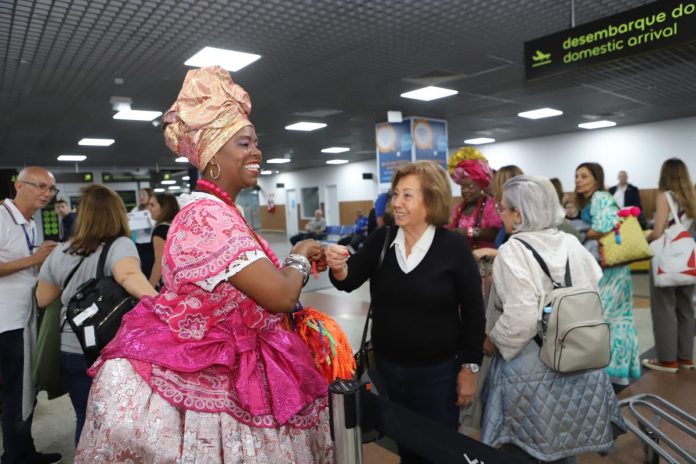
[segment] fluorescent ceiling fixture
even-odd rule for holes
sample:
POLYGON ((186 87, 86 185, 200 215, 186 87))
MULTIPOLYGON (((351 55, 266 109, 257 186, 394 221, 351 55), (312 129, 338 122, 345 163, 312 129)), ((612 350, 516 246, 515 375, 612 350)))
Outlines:
POLYGON ((458 94, 458 91, 439 87, 431 86, 426 87, 404 93, 402 93, 400 97, 414 99, 425 101, 431 101, 437 99, 446 97, 458 94))
POLYGON ((182 188, 179 186, 173 185, 168 187, 169 190, 178 190, 182 188))
POLYGON ((163 188, 155 188, 154 191, 156 193, 161 193, 165 192, 165 189, 163 188))
POLYGON ((345 164, 349 162, 348 160, 340 159, 334 159, 332 160, 328 160, 327 159, 326 164, 335 165, 345 164))
POLYGON ((113 119, 122 120, 147 121, 151 121, 157 118, 162 115, 162 112, 157 111, 153 111, 135 110, 130 109, 128 110, 122 110, 117 113, 113 116, 113 119))
POLYGON ((271 170, 261 170, 260 173, 262 175, 272 175, 273 173, 273 171, 271 170))
POLYGON ((291 159, 287 158, 274 158, 272 159, 268 159, 266 162, 270 164, 280 164, 287 163, 291 162, 291 159))
POLYGON ((73 161, 75 162, 79 161, 83 161, 87 158, 86 157, 85 155, 59 155, 57 158, 58 161, 64 161, 68 162, 73 161))
POLYGON ((180 163, 186 163, 188 162, 188 158, 183 156, 181 157, 177 157, 175 160, 175 162, 180 163))
POLYGON ((191 180, 190 179, 190 176, 184 176, 183 175, 182 180, 187 181, 191 180))
POLYGON ((187 66, 198 67, 202 67, 218 65, 229 71, 237 71, 258 60, 261 56, 256 54, 252 54, 230 50, 210 47, 205 47, 198 52, 184 63, 187 66))
POLYGON ((480 138, 476 138, 470 139, 465 140, 464 143, 474 145, 479 145, 484 144, 491 143, 495 142, 495 139, 491 138, 481 137, 480 138))
POLYGON ((559 116, 564 112, 550 108, 543 108, 539 109, 518 113, 519 117, 530 119, 538 119, 550 117, 559 116))
POLYGON ((307 131, 312 131, 323 128, 328 125, 324 123, 304 122, 299 122, 284 127, 286 130, 307 131))
POLYGON ((161 183, 163 185, 171 185, 176 184, 176 180, 162 180, 161 183))
POLYGON ((350 150, 348 147, 329 147, 321 150, 322 153, 329 153, 333 154, 346 152, 350 150))
POLYGON ((116 140, 112 139, 88 138, 82 138, 78 143, 78 145, 85 146, 108 146, 112 145, 116 140))
POLYGON ((589 129, 596 129, 616 126, 616 122, 605 120, 601 120, 597 121, 578 124, 578 128, 589 129))

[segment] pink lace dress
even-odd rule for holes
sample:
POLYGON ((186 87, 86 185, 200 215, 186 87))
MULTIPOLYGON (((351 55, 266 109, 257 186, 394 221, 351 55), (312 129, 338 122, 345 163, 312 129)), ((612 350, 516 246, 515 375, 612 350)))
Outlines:
MULTIPOLYGON (((495 202, 493 198, 488 196, 482 211, 480 223, 477 226, 480 204, 471 215, 467 216, 462 211, 463 206, 460 204, 453 207, 451 215, 453 219, 453 229, 459 228, 464 229, 471 227, 487 228, 492 227, 498 228, 502 227, 502 220, 495 207, 495 202)), ((483 241, 479 239, 469 239, 469 244, 472 249, 477 248, 495 248, 495 242, 483 241)))
POLYGON ((212 196, 195 193, 196 200, 184 207, 172 223, 164 251, 162 271, 165 286, 157 298, 146 298, 126 316, 116 337, 104 350, 101 357, 89 371, 96 376, 90 394, 86 421, 75 457, 75 463, 164 463, 183 462, 220 463, 317 463, 334 462, 328 421, 327 384, 317 371, 308 348, 296 334, 286 330, 282 315, 270 313, 228 283, 227 279, 257 259, 268 258, 237 211, 212 196))

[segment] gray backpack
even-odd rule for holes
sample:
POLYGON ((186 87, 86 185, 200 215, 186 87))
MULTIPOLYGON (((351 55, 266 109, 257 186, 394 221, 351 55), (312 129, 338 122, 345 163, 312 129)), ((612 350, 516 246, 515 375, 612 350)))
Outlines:
POLYGON ((556 372, 569 373, 583 370, 604 368, 610 363, 610 333, 608 324, 604 319, 600 295, 595 291, 573 287, 570 274, 569 261, 566 261, 565 286, 553 280, 545 262, 532 246, 520 239, 515 238, 531 251, 544 273, 552 280, 553 288, 546 306, 551 308, 550 314, 543 314, 541 333, 533 338, 540 347, 540 358, 545 365, 556 372))

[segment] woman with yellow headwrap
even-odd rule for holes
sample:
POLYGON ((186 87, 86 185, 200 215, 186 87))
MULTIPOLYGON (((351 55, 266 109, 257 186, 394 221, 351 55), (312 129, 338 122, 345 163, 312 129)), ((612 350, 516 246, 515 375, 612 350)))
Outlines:
POLYGON ((251 229, 233 202, 241 190, 256 184, 262 161, 255 130, 249 119, 251 104, 248 94, 220 67, 190 70, 177 100, 164 116, 166 144, 179 156, 185 156, 203 175, 188 201, 171 223, 162 259, 163 286, 158 297, 146 297, 124 317, 120 330, 89 371, 95 378, 90 394, 87 418, 75 457, 75 463, 155 462, 246 463, 333 463, 333 449, 328 420, 327 384, 301 335, 287 329, 287 314, 297 307, 299 294, 311 271, 310 259, 321 268, 322 247, 315 239, 298 242, 281 266, 268 244, 251 229))
POLYGON ((493 248, 495 239, 502 224, 501 218, 496 209, 495 201, 487 192, 492 179, 492 172, 485 157, 476 149, 472 147, 463 147, 456 152, 448 159, 448 169, 451 177, 461 188, 462 202, 453 209, 452 216, 449 228, 459 231, 466 236, 472 249, 488 247, 493 248))

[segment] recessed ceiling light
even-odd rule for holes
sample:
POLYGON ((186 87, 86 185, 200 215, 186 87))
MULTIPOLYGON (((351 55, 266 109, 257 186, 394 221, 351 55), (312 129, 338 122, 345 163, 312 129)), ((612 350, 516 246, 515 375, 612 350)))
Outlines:
POLYGON ((57 158, 58 161, 74 162, 83 161, 86 159, 86 155, 59 155, 57 158))
POLYGON ((270 159, 266 160, 267 163, 272 164, 280 164, 287 163, 291 162, 291 159, 287 158, 272 158, 274 159, 270 159))
POLYGON ((271 170, 261 170, 260 173, 262 175, 272 175, 273 173, 273 171, 271 170))
POLYGON ((218 65, 229 71, 235 72, 258 60, 261 56, 259 55, 230 50, 211 47, 205 47, 183 63, 187 66, 198 67, 202 67, 218 65))
POLYGON ((590 130, 591 129, 596 129, 616 126, 616 122, 605 120, 601 120, 597 121, 578 124, 578 127, 581 128, 590 130))
POLYGON ((184 176, 183 175, 182 180, 187 181, 191 180, 190 179, 190 176, 184 176))
POLYGON ((321 150, 322 153, 329 153, 333 154, 346 152, 350 150, 348 147, 329 147, 321 150))
POLYGON ((117 113, 113 116, 113 119, 122 120, 147 121, 151 121, 161 116, 162 112, 157 111, 153 111, 135 110, 130 109, 128 110, 122 110, 117 113))
POLYGON ((431 101, 437 99, 446 97, 458 94, 458 91, 434 86, 430 86, 422 88, 400 94, 404 98, 415 99, 425 101, 431 101))
POLYGON ((299 122, 284 127, 286 130, 307 131, 312 131, 323 128, 328 125, 323 123, 305 122, 299 122))
POLYGON ((564 112, 550 108, 541 108, 534 110, 518 113, 519 117, 530 119, 538 119, 550 117, 559 116, 564 112))
POLYGON ((112 139, 88 138, 82 138, 78 143, 78 145, 85 146, 108 146, 112 145, 116 140, 112 139))
POLYGON ((336 165, 345 164, 349 162, 348 160, 340 159, 335 159, 331 160, 327 160, 326 163, 327 164, 332 165, 336 165))
POLYGON ((169 190, 177 190, 181 189, 181 187, 176 185, 173 185, 168 187, 169 190))
POLYGON ((165 189, 163 188, 155 188, 154 191, 156 193, 161 193, 165 192, 165 189))
POLYGON ((176 180, 162 180, 161 183, 163 185, 171 185, 176 184, 176 180))
POLYGON ((491 143, 495 142, 495 139, 491 138, 481 137, 480 138, 476 138, 470 139, 465 140, 464 143, 473 145, 477 145, 491 143))
POLYGON ((183 156, 181 157, 177 157, 175 160, 175 162, 180 163, 186 163, 188 162, 188 158, 183 156))

